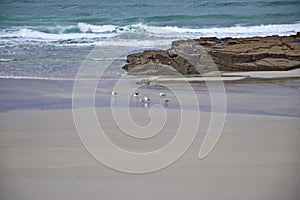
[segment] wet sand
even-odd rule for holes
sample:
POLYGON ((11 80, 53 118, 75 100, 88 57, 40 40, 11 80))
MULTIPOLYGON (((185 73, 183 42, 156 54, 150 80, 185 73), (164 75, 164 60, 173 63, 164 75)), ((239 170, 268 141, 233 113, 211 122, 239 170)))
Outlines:
MULTIPOLYGON (((210 117, 208 100, 204 97, 200 98, 200 108, 208 108, 201 111, 200 129, 198 130, 196 139, 189 150, 179 160, 169 167, 154 173, 135 175, 118 172, 102 165, 87 152, 81 142, 76 131, 70 106, 72 83, 50 82, 15 80, 1 80, 0 147, 0 199, 160 199, 295 199, 299 199, 300 171, 300 161, 298 157, 300 149, 299 86, 297 81, 270 82, 253 84, 249 83, 225 84, 228 99, 228 111, 223 131, 218 143, 210 155, 204 159, 198 160, 198 154, 210 117)), ((107 132, 108 136, 119 146, 125 149, 144 152, 155 149, 167 143, 174 135, 174 130, 178 125, 180 111, 177 106, 167 108, 168 120, 164 129, 165 133, 149 142, 141 142, 125 136, 116 125, 111 117, 111 109, 107 106, 110 102, 110 89, 108 84, 102 88, 98 88, 100 101, 96 109, 99 120, 107 132)), ((130 107, 131 112, 140 124, 147 123, 145 116, 147 109, 138 107, 133 103, 130 107)), ((195 89, 203 96, 207 95, 207 91, 204 86, 198 85, 195 89)), ((144 89, 150 96, 157 92, 157 88, 144 89)), ((187 103, 181 109, 194 109, 187 103)), ((86 127, 91 127, 87 122, 86 127)))
MULTIPOLYGON (((268 79, 243 81, 224 81, 224 87, 226 92, 227 102, 227 113, 257 114, 287 116, 295 116, 300 117, 300 79, 287 79, 270 80, 268 79)), ((72 94, 74 81, 68 80, 49 80, 15 79, 0 79, 0 112, 6 112, 14 110, 22 110, 35 109, 40 110, 63 109, 72 109, 72 94)), ((152 99, 152 105, 157 103, 161 104, 158 97, 160 91, 167 93, 170 100, 168 107, 170 109, 177 109, 182 108, 184 109, 195 110, 197 106, 202 111, 211 111, 211 101, 209 91, 205 82, 197 82, 191 84, 200 104, 194 105, 188 101, 182 102, 180 106, 175 96, 167 89, 158 85, 140 86, 139 91, 148 96, 152 99)), ((111 92, 116 81, 113 79, 106 79, 100 81, 95 94, 95 107, 111 107, 111 92)), ((128 103, 123 101, 128 94, 123 93, 118 95, 117 102, 124 107, 130 106, 131 107, 140 108, 140 104, 138 100, 134 101, 134 99, 128 103)), ((182 87, 182 83, 176 81, 170 84, 180 94, 189 95, 190 91, 185 91, 186 87, 182 87)), ((135 79, 128 82, 133 87, 138 79, 135 79)), ((82 94, 82 107, 85 103, 85 94, 82 94)), ((84 92, 95 92, 88 89, 84 92)))

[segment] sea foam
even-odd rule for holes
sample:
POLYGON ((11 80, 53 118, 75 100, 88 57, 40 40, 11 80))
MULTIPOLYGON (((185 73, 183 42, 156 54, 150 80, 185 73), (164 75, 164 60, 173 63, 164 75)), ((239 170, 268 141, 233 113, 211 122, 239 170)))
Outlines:
POLYGON ((140 45, 147 44, 153 42, 153 44, 170 43, 171 40, 182 39, 187 39, 203 37, 216 37, 220 38, 229 37, 247 37, 256 36, 279 35, 289 35, 294 34, 300 31, 300 22, 292 24, 281 24, 265 25, 249 26, 237 25, 229 27, 203 27, 205 28, 167 26, 161 27, 153 26, 149 26, 145 24, 134 24, 125 26, 105 25, 95 25, 84 23, 78 23, 77 25, 69 26, 37 27, 23 26, 25 27, 16 27, 5 29, 0 32, 0 44, 3 45, 10 43, 23 44, 27 42, 57 45, 96 45, 108 40, 111 45, 126 44, 130 45, 132 42, 136 42, 140 45))

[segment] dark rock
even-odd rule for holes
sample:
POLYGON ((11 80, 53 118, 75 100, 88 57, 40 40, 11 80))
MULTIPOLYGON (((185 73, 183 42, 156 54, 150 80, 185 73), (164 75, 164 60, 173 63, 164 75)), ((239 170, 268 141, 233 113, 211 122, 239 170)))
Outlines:
POLYGON ((205 48, 210 54, 220 70, 229 71, 257 71, 280 70, 288 70, 298 68, 300 67, 300 41, 295 34, 294 36, 279 36, 257 37, 241 38, 226 40, 220 40, 221 46, 210 46, 205 48))
POLYGON ((172 50, 168 50, 170 51, 156 50, 146 51, 139 53, 128 55, 127 60, 128 64, 126 64, 123 68, 131 74, 139 74, 160 75, 166 75, 177 74, 176 70, 181 74, 195 74, 197 71, 191 63, 184 58, 177 55, 176 51, 172 50))
POLYGON ((180 73, 184 75, 200 74, 215 70, 228 71, 244 71, 287 70, 294 69, 300 67, 300 32, 296 35, 288 36, 247 37, 249 38, 227 38, 219 39, 215 37, 209 37, 192 40, 184 40, 174 41, 170 50, 150 50, 139 53, 128 55, 127 60, 128 63, 122 68, 133 74, 143 74, 166 75, 180 73))

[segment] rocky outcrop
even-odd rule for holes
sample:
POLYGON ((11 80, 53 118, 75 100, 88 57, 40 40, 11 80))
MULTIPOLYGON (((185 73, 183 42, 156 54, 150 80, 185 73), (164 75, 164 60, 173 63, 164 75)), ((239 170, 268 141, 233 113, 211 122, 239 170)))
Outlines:
POLYGON ((178 70, 178 72, 185 75, 188 74, 194 74, 198 72, 194 67, 189 61, 184 58, 180 56, 172 49, 166 51, 164 50, 148 50, 141 53, 131 54, 127 56, 127 60, 128 64, 127 64, 122 68, 128 71, 132 74, 150 74, 169 75, 176 74, 178 70))
POLYGON ((201 38, 195 41, 204 46, 220 70, 229 71, 258 71, 281 70, 288 70, 300 67, 300 34, 292 36, 274 36, 262 37, 240 38, 236 39, 228 38, 223 39, 211 38, 201 38))
POLYGON ((220 39, 213 37, 209 37, 192 40, 183 40, 173 42, 171 50, 150 50, 139 53, 128 55, 127 59, 128 63, 123 68, 132 74, 146 74, 165 75, 176 74, 178 72, 184 75, 201 74, 206 72, 213 71, 217 68, 222 71, 256 71, 287 70, 294 69, 300 67, 300 32, 296 35, 288 36, 248 37, 250 38, 226 38, 220 39))

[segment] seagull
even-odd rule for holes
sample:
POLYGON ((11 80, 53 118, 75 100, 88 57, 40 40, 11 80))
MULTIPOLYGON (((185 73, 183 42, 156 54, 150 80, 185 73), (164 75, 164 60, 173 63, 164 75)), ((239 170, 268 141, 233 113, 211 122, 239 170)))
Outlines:
POLYGON ((113 91, 112 92, 112 96, 116 96, 117 94, 117 92, 113 91))
POLYGON ((164 93, 162 92, 158 94, 160 95, 158 96, 162 97, 166 97, 167 95, 164 93))
POLYGON ((145 102, 150 102, 150 97, 149 99, 146 95, 144 98, 145 102))
POLYGON ((138 97, 139 93, 135 93, 134 92, 133 97, 138 97))
POLYGON ((167 98, 164 102, 164 106, 168 106, 168 104, 169 100, 167 98))
POLYGON ((148 106, 148 102, 143 99, 140 99, 140 107, 147 108, 148 106))

